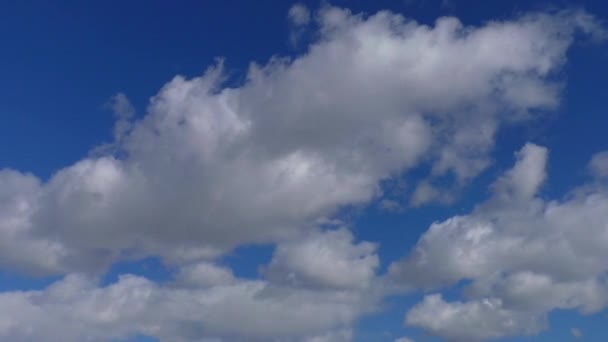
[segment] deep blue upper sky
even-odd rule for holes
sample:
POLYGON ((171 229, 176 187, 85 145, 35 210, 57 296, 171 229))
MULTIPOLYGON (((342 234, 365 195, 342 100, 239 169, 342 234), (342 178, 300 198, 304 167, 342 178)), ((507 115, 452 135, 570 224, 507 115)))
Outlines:
MULTIPOLYGON (((126 93, 140 117, 145 113, 149 98, 177 74, 189 77, 199 76, 218 57, 225 58, 226 69, 233 78, 231 82, 240 83, 250 62, 266 63, 273 55, 295 56, 304 52, 290 44, 286 14, 293 3, 273 0, 248 1, 226 0, 186 1, 2 1, 0 10, 0 168, 12 168, 47 179, 57 170, 81 159, 95 146, 111 140, 113 119, 107 104, 111 96, 119 92, 126 93)), ((561 197, 573 186, 586 180, 588 176, 583 166, 593 153, 608 149, 608 139, 606 135, 608 98, 603 85, 608 79, 608 47, 604 44, 593 45, 583 42, 574 43, 563 71, 566 86, 559 109, 531 125, 501 130, 493 155, 496 163, 464 190, 461 201, 452 206, 431 206, 400 213, 382 213, 372 204, 358 216, 353 227, 360 239, 383 242, 379 253, 384 264, 399 257, 412 246, 431 222, 466 212, 487 195, 487 185, 502 171, 512 164, 514 151, 528 140, 551 149, 548 184, 543 188, 542 196, 561 197), (379 225, 410 228, 378 231, 374 227, 379 225)), ((349 7, 354 12, 373 13, 381 9, 389 9, 429 25, 441 16, 457 16, 464 24, 477 25, 492 19, 508 18, 528 10, 580 6, 608 23, 608 1, 573 1, 401 0, 390 1, 336 0, 330 4, 349 7)), ((393 336, 409 334, 417 341, 432 341, 420 331, 402 327, 404 307, 419 301, 417 297, 396 299, 384 313, 364 319, 358 328, 362 341, 380 341, 386 330, 393 336)), ((508 339, 515 341, 566 341, 572 339, 569 329, 575 326, 585 330, 585 341, 604 341, 606 318, 601 314, 588 319, 570 312, 551 315, 553 329, 533 338, 508 339)), ((270 258, 271 247, 240 248, 224 261, 233 266, 238 275, 255 278, 258 264, 270 258)), ((111 283, 119 273, 140 273, 161 280, 169 276, 157 260, 151 259, 143 262, 114 265, 106 280, 111 283)), ((40 287, 40 283, 27 277, 0 273, 0 290, 40 287)), ((313 10, 325 2, 303 1, 313 10)))

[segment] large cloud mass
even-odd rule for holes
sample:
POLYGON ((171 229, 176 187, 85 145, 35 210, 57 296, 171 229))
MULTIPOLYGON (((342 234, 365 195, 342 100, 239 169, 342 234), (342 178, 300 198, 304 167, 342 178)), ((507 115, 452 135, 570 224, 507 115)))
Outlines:
MULTIPOLYGON (((493 21, 478 27, 465 26, 455 18, 441 18, 430 27, 386 11, 364 17, 336 7, 322 7, 312 25, 302 11, 290 13, 300 29, 315 27, 317 38, 304 54, 293 59, 274 57, 265 65, 252 65, 242 86, 224 87, 223 63, 211 67, 201 78, 175 77, 153 97, 144 117, 133 122, 133 109, 122 94, 113 99, 118 118, 113 143, 94 150, 90 156, 58 171, 48 181, 16 170, 0 170, 0 267, 36 274, 70 275, 42 291, 1 293, 0 337, 11 341, 43 339, 53 341, 104 340, 142 333, 172 340, 188 339, 349 341, 352 337, 351 324, 361 313, 374 309, 377 298, 377 245, 356 240, 346 227, 323 232, 322 222, 329 222, 342 206, 364 204, 381 194, 379 183, 425 163, 431 167, 413 204, 453 197, 430 186, 439 176, 454 180, 453 188, 461 187, 488 166, 496 132, 502 125, 524 121, 558 104, 560 85, 556 78, 577 30, 593 34, 600 32, 592 17, 580 11, 525 15, 509 21, 493 21), (160 285, 143 278, 128 275, 108 287, 98 287, 93 278, 117 260, 157 255, 179 270, 171 284, 160 285), (253 243, 277 243, 274 257, 259 280, 242 280, 212 261, 237 246, 253 243), (56 329, 71 321, 70 328, 56 329)), ((533 196, 544 178, 545 150, 530 144, 521 152, 519 164, 495 185, 496 198, 476 213, 434 225, 422 239, 412 258, 393 266, 394 276, 413 286, 441 286, 465 278, 474 280, 470 296, 499 298, 489 303, 446 303, 439 297, 429 297, 408 315, 408 321, 446 335, 446 327, 427 324, 428 310, 452 310, 445 320, 457 319, 459 312, 472 312, 466 317, 501 319, 521 312, 541 312, 556 307, 593 311, 605 303, 599 256, 603 255, 606 203, 603 191, 578 193, 569 201, 544 203, 533 196), (574 225, 601 235, 593 241, 573 232, 574 225), (542 248, 546 238, 555 240, 552 250, 542 248), (555 264, 576 266, 570 270, 555 264)), ((599 176, 605 175, 604 157, 598 156, 590 169, 599 176)), ((473 336, 483 338, 514 331, 500 323, 493 332, 473 336)), ((466 326, 471 323, 450 321, 446 326, 466 326)))
MULTIPOLYGON (((292 60, 275 58, 265 66, 251 65, 246 83, 236 88, 222 88, 222 65, 211 68, 204 76, 190 79, 177 76, 152 99, 146 116, 131 126, 123 122, 129 117, 119 113, 119 158, 113 155, 86 158, 57 172, 44 183, 31 175, 8 170, 0 173, 2 241, 13 246, 0 252, 1 264, 49 273, 96 268, 127 255, 159 255, 171 260, 210 258, 238 244, 276 241, 308 228, 343 205, 364 203, 378 194, 378 182, 426 161, 432 163, 435 177, 452 171, 459 183, 475 175, 487 165, 494 135, 501 123, 529 118, 531 111, 556 106, 559 86, 550 75, 562 65, 576 29, 593 31, 593 19, 582 12, 528 15, 512 21, 491 22, 481 27, 465 27, 456 18, 440 18, 434 27, 424 26, 387 11, 366 18, 338 8, 324 7, 318 14, 319 38, 304 55, 292 60)), ((115 107, 131 109, 120 95, 115 107)))

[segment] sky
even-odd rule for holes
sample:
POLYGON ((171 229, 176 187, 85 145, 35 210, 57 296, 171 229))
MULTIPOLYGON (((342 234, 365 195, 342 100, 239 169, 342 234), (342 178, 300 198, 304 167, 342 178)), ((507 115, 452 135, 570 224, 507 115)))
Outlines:
POLYGON ((328 342, 606 341, 608 318, 608 151, 605 83, 608 78, 608 6, 604 1, 358 0, 289 2, 285 1, 55 1, 31 1, 0 3, 0 198, 0 341, 328 342))

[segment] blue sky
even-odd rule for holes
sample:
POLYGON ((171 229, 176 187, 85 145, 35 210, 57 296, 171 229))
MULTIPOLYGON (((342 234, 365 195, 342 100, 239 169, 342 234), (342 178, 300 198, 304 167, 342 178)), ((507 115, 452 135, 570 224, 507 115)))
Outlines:
POLYGON ((601 1, 510 1, 446 0, 296 2, 216 0, 201 2, 58 2, 26 1, 0 4, 1 63, 0 116, 0 341, 490 341, 605 341, 608 303, 608 266, 608 151, 605 83, 607 72, 608 5, 601 1))

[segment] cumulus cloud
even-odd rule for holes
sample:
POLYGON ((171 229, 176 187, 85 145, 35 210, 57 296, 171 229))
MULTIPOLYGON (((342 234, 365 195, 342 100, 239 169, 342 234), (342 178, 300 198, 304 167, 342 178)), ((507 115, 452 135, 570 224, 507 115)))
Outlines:
POLYGON ((367 242, 353 244, 353 236, 347 229, 334 230, 278 244, 275 254, 266 272, 268 276, 276 281, 315 287, 344 288, 366 288, 370 286, 379 265, 379 258, 375 253, 377 245, 367 242))
POLYGON ((360 315, 376 310, 382 294, 369 287, 378 263, 374 245, 368 242, 355 243, 350 232, 342 229, 323 233, 319 232, 301 241, 302 247, 290 242, 278 246, 269 268, 270 279, 247 280, 236 277, 231 269, 205 261, 183 265, 177 270, 172 280, 161 285, 142 277, 123 274, 115 283, 101 287, 95 279, 85 274, 71 273, 41 291, 13 291, 0 293, 0 306, 6 309, 0 315, 0 340, 23 341, 104 341, 122 339, 139 334, 170 341, 266 341, 347 342, 352 340, 352 325, 360 315), (71 326, 60 329, 66 322, 71 326))
POLYGON ((483 341, 508 335, 537 332, 539 326, 538 317, 513 312, 503 308, 500 299, 486 299, 475 301, 446 303, 440 295, 429 295, 424 298, 423 302, 413 307, 405 317, 408 324, 420 326, 437 335, 451 341, 483 341))
POLYGON ((361 293, 345 291, 315 291, 274 286, 264 281, 239 280, 233 283, 199 288, 172 286, 161 286, 144 278, 129 275, 123 276, 115 283, 106 287, 97 287, 95 282, 82 275, 72 274, 41 291, 17 291, 0 293, 0 304, 4 309, 0 314, 0 339, 14 341, 104 341, 122 339, 139 334, 156 337, 164 341, 199 341, 212 338, 218 341, 349 341, 352 334, 348 328, 366 305, 366 300, 361 293))
MULTIPOLYGON (((593 18, 581 11, 531 14, 505 21, 492 21, 477 27, 464 26, 457 18, 444 17, 429 27, 384 10, 369 17, 326 5, 315 15, 316 39, 302 55, 292 58, 273 57, 264 65, 252 64, 242 85, 226 87, 222 61, 201 76, 190 79, 177 75, 152 98, 146 113, 134 122, 134 110, 122 93, 111 100, 118 119, 112 149, 104 149, 56 172, 46 182, 27 172, 0 170, 0 266, 32 274, 68 275, 42 291, 1 292, 0 337, 9 340, 101 341, 141 333, 167 339, 350 341, 353 321, 374 307, 378 299, 374 284, 379 263, 375 244, 356 240, 345 227, 324 232, 319 222, 332 222, 341 207, 363 205, 383 195, 380 184, 425 164, 430 170, 424 181, 452 177, 459 188, 490 165, 495 134, 504 124, 522 122, 559 104, 560 83, 555 76, 565 61, 566 53, 578 31, 595 34, 599 31, 593 18), (173 280, 163 286, 140 277, 126 276, 108 287, 99 287, 93 279, 115 261, 156 255, 178 270, 173 280), (260 280, 239 280, 231 270, 215 263, 216 259, 237 246, 259 243, 276 244, 275 254, 260 280)), ((545 150, 532 144, 520 152, 518 165, 495 184, 495 199, 473 214, 433 225, 409 259, 392 267, 392 276, 414 286, 434 287, 466 278, 475 279, 470 296, 502 297, 496 313, 471 317, 504 317, 525 304, 523 295, 542 293, 532 310, 543 311, 555 306, 593 311, 604 304, 603 279, 595 277, 603 267, 597 258, 604 250, 602 223, 607 201, 601 191, 581 193, 566 201, 545 203, 533 196, 544 179, 545 150), (510 284, 512 277, 521 277, 538 286, 517 292, 510 284), (524 228, 533 225, 556 242, 550 250, 543 249, 544 238, 524 228), (592 242, 573 232, 574 225, 599 234, 592 242), (490 270, 502 267, 506 272, 493 279, 490 270), (573 258, 573 251, 586 257, 573 258)), ((424 317, 425 308, 456 306, 456 311, 485 313, 488 309, 474 302, 458 304, 426 300, 413 317, 424 317)), ((297 5, 288 14, 295 25, 308 23, 310 14, 297 5)), ((419 203, 442 199, 429 192, 419 203)))
POLYGON ((433 289, 448 287, 461 281, 469 282, 463 291, 466 302, 445 302, 439 295, 429 295, 407 314, 406 322, 426 329, 449 340, 481 340, 538 331, 544 327, 547 313, 554 309, 576 309, 584 313, 598 312, 608 304, 608 284, 605 275, 608 269, 604 261, 608 256, 604 247, 608 240, 608 190, 601 185, 589 185, 574 189, 562 200, 545 201, 535 195, 546 176, 547 149, 527 143, 518 154, 515 166, 498 179, 492 188, 494 193, 488 201, 480 205, 469 215, 458 216, 433 224, 421 238, 411 254, 403 260, 392 264, 389 272, 394 281, 414 287, 433 289))
POLYGON ((323 232, 318 231, 297 239, 283 242, 278 245, 265 273, 266 279, 249 280, 236 277, 231 269, 208 261, 180 264, 171 280, 161 285, 142 277, 123 274, 115 283, 100 287, 96 279, 87 274, 71 273, 42 290, 0 292, 0 307, 5 308, 0 315, 0 340, 23 341, 100 341, 119 340, 138 335, 152 336, 164 341, 261 341, 352 342, 352 325, 361 315, 377 310, 383 293, 372 285, 379 262, 374 244, 365 241, 355 242, 353 235, 345 228, 323 232), (70 322, 69 327, 58 329, 66 323, 70 322))
POLYGON ((175 277, 175 282, 181 286, 208 287, 233 284, 236 280, 231 269, 218 266, 212 263, 206 262, 200 262, 190 265, 182 266, 175 277))
MULTIPOLYGON (((237 88, 222 87, 222 64, 211 68, 204 76, 188 79, 178 76, 164 86, 151 101, 147 114, 123 132, 119 146, 125 155, 90 157, 56 172, 47 183, 17 171, 2 171, 2 183, 10 183, 2 198, 3 215, 2 220, 2 240, 12 245, 17 253, 3 253, 0 262, 51 273, 102 269, 117 258, 158 255, 170 262, 213 258, 239 244, 281 241, 309 229, 322 217, 330 217, 340 206, 364 203, 379 195, 379 181, 393 177, 424 162, 433 164, 431 177, 452 173, 462 183, 487 167, 494 134, 502 122, 527 119, 529 110, 549 109, 558 103, 558 85, 551 75, 562 65, 576 29, 593 30, 593 19, 582 12, 528 15, 510 21, 492 22, 480 27, 466 27, 455 18, 440 18, 434 26, 424 26, 387 11, 367 17, 340 8, 325 7, 317 14, 320 38, 309 47, 309 52, 292 60, 273 58, 266 66, 251 65, 246 82, 237 88)), ((113 102, 122 119, 133 111, 124 97, 118 95, 113 102)))

